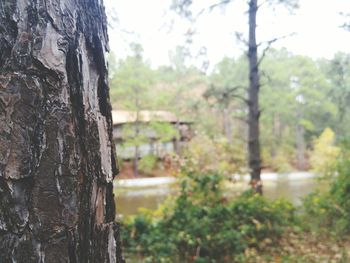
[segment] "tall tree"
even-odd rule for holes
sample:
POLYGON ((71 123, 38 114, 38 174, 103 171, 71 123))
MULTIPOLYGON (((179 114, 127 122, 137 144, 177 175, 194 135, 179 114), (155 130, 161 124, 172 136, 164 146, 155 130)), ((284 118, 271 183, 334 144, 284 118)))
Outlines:
POLYGON ((258 193, 262 194, 262 184, 260 175, 261 171, 260 140, 259 120, 260 116, 259 99, 260 79, 258 59, 258 47, 256 39, 256 30, 257 24, 256 19, 258 8, 258 0, 250 0, 249 3, 248 17, 249 15, 248 49, 247 56, 248 54, 249 74, 248 103, 248 159, 251 177, 251 184, 254 190, 258 193))
POLYGON ((138 161, 140 157, 140 146, 144 141, 144 135, 140 131, 140 114, 141 110, 149 109, 151 107, 150 90, 153 79, 153 73, 149 65, 144 60, 142 55, 143 49, 141 45, 137 43, 131 43, 132 56, 128 56, 125 60, 119 62, 114 73, 114 76, 111 81, 112 86, 111 90, 112 100, 114 96, 116 104, 121 108, 133 111, 136 115, 136 119, 129 129, 133 131, 133 136, 131 136, 129 142, 134 148, 133 169, 135 178, 139 175, 138 161))
POLYGON ((261 139, 264 161, 264 165, 278 165, 273 168, 283 170, 292 168, 287 165, 283 165, 283 159, 288 165, 288 160, 300 169, 305 169, 308 165, 306 151, 312 144, 313 137, 318 136, 327 127, 333 127, 336 122, 336 115, 337 109, 330 95, 332 82, 321 72, 320 62, 313 61, 311 58, 300 56, 294 56, 285 50, 276 50, 270 49, 261 65, 261 70, 268 73, 267 77, 263 76, 264 87, 261 91, 261 106, 264 112, 260 121, 262 126, 261 133, 261 139))
POLYGON ((326 69, 324 69, 326 75, 331 86, 330 98, 334 103, 337 107, 337 120, 335 130, 338 135, 342 137, 347 137, 349 134, 349 116, 350 92, 350 54, 340 53, 335 54, 334 58, 326 64, 326 69))
MULTIPOLYGON (((245 89, 247 86, 247 77, 246 79, 247 71, 246 58, 243 56, 236 60, 228 57, 223 58, 216 66, 210 77, 210 85, 203 95, 210 102, 211 98, 222 115, 223 132, 229 143, 232 143, 234 130, 232 118, 235 115, 233 111, 239 111, 242 109, 241 102, 236 99, 240 99, 244 102, 248 102, 245 98, 245 89)), ((243 108, 246 106, 244 103, 243 108)))
POLYGON ((112 140, 112 123, 105 55, 108 41, 105 14, 102 2, 97 0, 23 1, 13 1, 0 2, 0 195, 0 262, 39 262, 43 263, 68 262, 123 262, 118 235, 118 228, 115 222, 115 208, 113 192, 113 179, 117 172, 114 146, 112 140))
MULTIPOLYGON (((262 194, 262 184, 260 175, 261 171, 260 136, 259 122, 260 114, 259 102, 260 80, 260 74, 259 67, 260 63, 264 57, 266 51, 272 43, 278 40, 278 37, 267 42, 267 47, 261 54, 259 59, 258 48, 263 43, 258 43, 256 39, 257 19, 258 10, 265 5, 271 6, 279 4, 282 4, 289 9, 292 9, 297 7, 298 0, 266 0, 258 4, 258 0, 248 0, 248 40, 244 41, 247 45, 247 51, 249 70, 248 76, 249 82, 248 91, 247 89, 248 97, 247 101, 248 107, 248 163, 250 170, 252 188, 256 192, 262 194)), ((184 16, 190 18, 191 21, 195 21, 198 16, 204 12, 205 8, 198 13, 200 14, 193 14, 189 9, 192 4, 192 0, 174 0, 172 7, 175 11, 184 16)), ((225 6, 235 0, 223 0, 208 7, 210 11, 219 6, 225 6)), ((237 35, 241 38, 240 34, 237 35)))

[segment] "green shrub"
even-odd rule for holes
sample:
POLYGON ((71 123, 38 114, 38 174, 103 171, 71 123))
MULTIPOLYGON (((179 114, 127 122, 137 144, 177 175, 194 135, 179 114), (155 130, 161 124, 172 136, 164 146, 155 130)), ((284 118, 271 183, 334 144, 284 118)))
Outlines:
POLYGON ((147 174, 151 173, 154 168, 156 167, 157 161, 157 157, 153 155, 147 155, 143 157, 142 157, 140 161, 139 162, 139 170, 144 173, 147 174))
POLYGON ((246 154, 244 142, 235 139, 234 142, 230 143, 224 138, 221 137, 213 139, 203 135, 199 134, 192 139, 182 153, 182 166, 186 167, 186 172, 189 171, 200 173, 218 173, 227 176, 237 173, 242 173, 247 171, 246 166, 246 154))
POLYGON ((316 228, 325 227, 332 230, 338 234, 350 234, 350 142, 344 142, 342 145, 341 150, 336 160, 334 160, 334 164, 331 173, 336 175, 338 175, 328 180, 331 180, 330 191, 323 193, 319 192, 315 192, 306 197, 304 201, 304 205, 307 217, 311 218, 310 225, 316 227, 316 228))
POLYGON ((222 176, 215 174, 204 174, 191 173, 181 179, 181 189, 173 204, 171 209, 165 210, 161 218, 151 218, 149 213, 140 214, 129 221, 125 221, 122 230, 122 240, 126 251, 142 256, 144 262, 232 262, 237 255, 244 252, 245 248, 254 247, 258 248, 263 244, 274 242, 281 234, 284 226, 290 223, 293 218, 294 207, 289 203, 282 200, 270 202, 263 197, 250 192, 246 192, 229 202, 222 193, 222 176))

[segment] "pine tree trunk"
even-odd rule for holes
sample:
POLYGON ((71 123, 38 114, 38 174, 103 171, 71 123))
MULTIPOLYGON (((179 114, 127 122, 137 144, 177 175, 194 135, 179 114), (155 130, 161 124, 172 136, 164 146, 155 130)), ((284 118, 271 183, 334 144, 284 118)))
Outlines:
POLYGON ((30 1, 16 0, 1 0, 0 5, 0 262, 37 263, 73 262, 77 263, 100 262, 123 262, 118 235, 118 228, 114 221, 115 213, 113 190, 113 179, 117 172, 114 146, 112 142, 112 124, 109 99, 105 55, 108 41, 104 8, 99 0, 34 0, 30 1))
POLYGON ((256 16, 258 8, 257 0, 249 0, 249 38, 248 42, 249 76, 249 88, 248 92, 249 102, 248 125, 248 151, 249 165, 251 176, 251 183, 254 191, 258 193, 262 194, 262 184, 260 176, 261 170, 260 145, 259 138, 260 133, 259 130, 259 119, 260 115, 259 104, 259 90, 260 86, 258 62, 257 48, 256 37, 256 16))

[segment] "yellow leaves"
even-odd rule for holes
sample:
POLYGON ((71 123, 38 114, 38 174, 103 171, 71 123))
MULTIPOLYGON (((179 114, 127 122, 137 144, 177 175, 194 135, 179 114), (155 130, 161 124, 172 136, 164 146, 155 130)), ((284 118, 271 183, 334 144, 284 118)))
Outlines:
POLYGON ((253 218, 252 221, 255 225, 257 230, 260 230, 262 228, 262 224, 257 220, 253 218))
POLYGON ((314 141, 314 145, 310 160, 313 170, 323 176, 331 175, 333 171, 336 160, 340 153, 340 149, 334 145, 335 143, 335 134, 330 128, 326 128, 320 136, 314 141))

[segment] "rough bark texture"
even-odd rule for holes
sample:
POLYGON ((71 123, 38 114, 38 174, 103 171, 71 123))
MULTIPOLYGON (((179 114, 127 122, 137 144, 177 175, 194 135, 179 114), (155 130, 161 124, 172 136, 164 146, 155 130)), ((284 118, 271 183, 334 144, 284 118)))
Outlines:
POLYGON ((261 170, 260 144, 259 139, 260 132, 259 129, 259 119, 260 115, 259 104, 259 92, 260 86, 258 61, 256 37, 256 16, 258 8, 257 0, 249 0, 249 37, 248 48, 249 70, 249 83, 248 98, 249 96, 248 105, 249 110, 248 117, 248 125, 249 129, 248 134, 248 145, 249 165, 251 176, 251 183, 254 191, 261 194, 262 192, 262 184, 260 176, 261 170))
POLYGON ((117 226, 114 222, 115 212, 113 193, 113 178, 117 173, 114 148, 112 141, 112 128, 107 78, 107 69, 104 55, 107 48, 106 18, 101 0, 0 0, 0 262, 37 263, 73 262, 77 263, 96 262, 122 262, 117 226))

